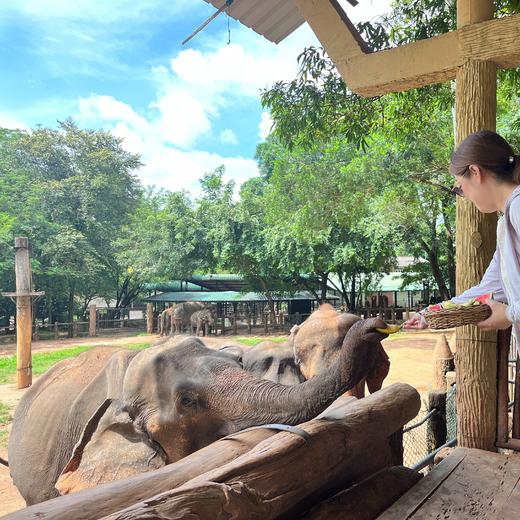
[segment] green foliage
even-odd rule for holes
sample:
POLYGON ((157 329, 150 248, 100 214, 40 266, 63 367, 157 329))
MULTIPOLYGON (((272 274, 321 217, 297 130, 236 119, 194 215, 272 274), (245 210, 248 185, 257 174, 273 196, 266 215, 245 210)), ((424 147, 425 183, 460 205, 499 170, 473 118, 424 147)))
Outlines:
POLYGON ((0 401, 0 426, 3 426, 8 424, 12 419, 11 411, 8 405, 0 401))
POLYGON ((70 320, 76 304, 83 303, 83 309, 91 298, 96 295, 109 298, 115 296, 122 281, 119 273, 127 268, 117 263, 114 237, 118 235, 136 206, 140 196, 139 184, 133 172, 140 165, 139 157, 122 150, 121 140, 104 131, 80 130, 72 120, 59 123, 58 129, 39 128, 31 132, 0 130, 0 244, 5 245, 0 252, 0 286, 5 290, 13 288, 13 236, 27 236, 30 242, 35 285, 46 292, 46 297, 39 302, 37 310, 53 319, 57 317, 63 320, 63 312, 67 309, 70 320))

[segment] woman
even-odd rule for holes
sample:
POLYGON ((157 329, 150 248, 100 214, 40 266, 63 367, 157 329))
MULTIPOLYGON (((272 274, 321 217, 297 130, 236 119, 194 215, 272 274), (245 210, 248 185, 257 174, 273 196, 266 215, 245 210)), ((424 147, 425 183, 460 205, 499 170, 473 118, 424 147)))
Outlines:
MULTIPOLYGON (((453 192, 470 200, 482 213, 502 212, 503 216, 499 221, 497 227, 497 249, 480 283, 450 301, 460 303, 483 294, 492 293, 493 298, 485 301, 491 308, 492 313, 489 318, 476 325, 484 330, 506 329, 513 324, 516 338, 520 338, 520 156, 516 155, 508 142, 495 132, 483 131, 471 134, 463 140, 452 156, 449 170, 456 180, 453 192)), ((427 328, 427 324, 419 312, 404 324, 405 328, 427 328)))

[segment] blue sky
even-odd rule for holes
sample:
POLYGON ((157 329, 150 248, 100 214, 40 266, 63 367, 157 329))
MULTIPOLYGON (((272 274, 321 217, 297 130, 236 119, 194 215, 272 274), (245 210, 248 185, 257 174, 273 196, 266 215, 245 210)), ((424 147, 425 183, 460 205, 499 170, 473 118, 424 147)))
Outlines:
MULTIPOLYGON (((186 45, 180 43, 216 10, 202 0, 5 0, 0 3, 0 65, 2 72, 0 87, 0 127, 31 129, 38 125, 54 127, 57 121, 71 116, 84 128, 104 128, 123 138, 125 149, 141 154, 144 165, 138 173, 143 183, 171 190, 187 189, 193 193, 198 192, 198 179, 205 173, 224 163, 228 176, 238 184, 258 173, 254 156, 256 147, 266 136, 270 127, 269 115, 262 111, 259 92, 276 81, 293 79, 297 70, 297 57, 307 45, 320 45, 306 23, 279 45, 275 45, 230 18, 231 42, 228 46, 228 18, 222 14, 186 45)), ((353 21, 370 19, 388 9, 389 0, 361 0, 356 9, 344 4, 353 21)))

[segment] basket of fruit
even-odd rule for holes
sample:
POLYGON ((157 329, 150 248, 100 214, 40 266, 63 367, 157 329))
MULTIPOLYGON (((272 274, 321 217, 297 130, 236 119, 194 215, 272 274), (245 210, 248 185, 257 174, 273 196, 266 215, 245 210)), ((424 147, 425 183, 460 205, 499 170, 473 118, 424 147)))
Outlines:
POLYGON ((491 308, 483 302, 492 297, 489 293, 475 298, 471 299, 461 304, 455 304, 454 302, 448 301, 429 306, 423 315, 430 329, 443 329, 478 323, 488 318, 491 314, 491 308))

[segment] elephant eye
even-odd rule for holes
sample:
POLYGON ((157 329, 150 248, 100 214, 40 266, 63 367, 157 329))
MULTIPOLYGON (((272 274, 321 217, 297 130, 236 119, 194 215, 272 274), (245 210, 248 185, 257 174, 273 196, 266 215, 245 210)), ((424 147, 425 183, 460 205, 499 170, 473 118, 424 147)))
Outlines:
POLYGON ((181 406, 186 407, 195 407, 197 403, 196 400, 187 395, 183 395, 180 399, 180 402, 181 406))

